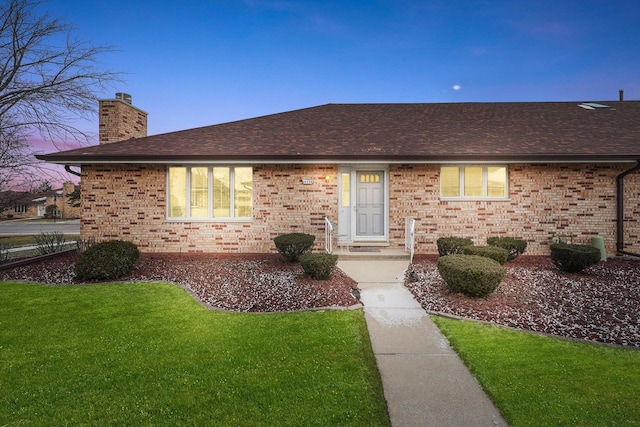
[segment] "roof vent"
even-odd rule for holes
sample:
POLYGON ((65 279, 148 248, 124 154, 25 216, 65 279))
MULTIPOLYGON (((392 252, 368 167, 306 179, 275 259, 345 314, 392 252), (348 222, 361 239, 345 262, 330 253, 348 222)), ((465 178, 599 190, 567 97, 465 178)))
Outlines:
POLYGON ((132 96, 129 94, 120 92, 115 94, 116 98, 116 99, 121 100, 130 105, 132 104, 132 96))
POLYGON ((581 103, 583 104, 579 104, 579 107, 589 110, 609 110, 613 109, 610 106, 596 103, 581 103))

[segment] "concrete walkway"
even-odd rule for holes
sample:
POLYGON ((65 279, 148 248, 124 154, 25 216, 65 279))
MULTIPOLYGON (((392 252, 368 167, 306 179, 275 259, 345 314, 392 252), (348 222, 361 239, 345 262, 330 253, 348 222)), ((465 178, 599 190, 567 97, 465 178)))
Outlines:
POLYGON ((337 266, 358 283, 364 308, 366 321, 377 363, 380 372, 391 421, 393 427, 416 426, 506 426, 507 424, 488 397, 426 313, 408 290, 403 286, 404 274, 408 266, 408 260, 356 260, 340 259, 337 266))

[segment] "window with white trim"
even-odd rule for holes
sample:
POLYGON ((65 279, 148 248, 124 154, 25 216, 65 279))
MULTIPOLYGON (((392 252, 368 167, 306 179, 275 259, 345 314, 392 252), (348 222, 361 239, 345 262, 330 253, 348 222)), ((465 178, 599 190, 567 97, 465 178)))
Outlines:
POLYGON ((27 213, 28 211, 28 205, 26 204, 15 204, 14 207, 14 212, 17 213, 27 213))
POLYGON ((441 166, 440 181, 440 191, 442 199, 504 199, 508 198, 508 169, 506 165, 479 165, 451 166, 441 166))
POLYGON ((252 167, 200 166, 170 166, 168 170, 168 207, 167 218, 172 219, 248 219, 252 217, 253 186, 252 181, 252 167))

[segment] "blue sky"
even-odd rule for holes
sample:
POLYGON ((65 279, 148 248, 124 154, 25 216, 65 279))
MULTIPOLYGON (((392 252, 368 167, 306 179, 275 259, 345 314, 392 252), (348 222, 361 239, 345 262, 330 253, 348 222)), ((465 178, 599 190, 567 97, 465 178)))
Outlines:
MULTIPOLYGON (((111 45, 117 50, 101 58, 104 68, 125 73, 123 85, 99 96, 111 99, 116 91, 131 93, 134 105, 149 113, 149 134, 156 134, 329 103, 410 102, 578 101, 618 99, 618 89, 625 88, 625 99, 640 99, 640 0, 556 0, 506 1, 480 0, 388 1, 200 0, 50 0, 41 7, 75 27, 74 35, 95 45, 111 45)), ((97 131, 97 119, 82 125, 86 130, 97 131)))

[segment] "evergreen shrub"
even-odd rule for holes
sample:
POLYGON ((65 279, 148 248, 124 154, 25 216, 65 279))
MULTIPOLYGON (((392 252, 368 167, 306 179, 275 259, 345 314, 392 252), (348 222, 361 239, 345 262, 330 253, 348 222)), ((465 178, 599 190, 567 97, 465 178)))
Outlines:
POLYGON ((337 264, 338 256, 333 254, 323 253, 310 253, 310 252, 302 255, 298 258, 305 273, 314 279, 319 280, 329 280, 337 264))
POLYGON ((74 266, 76 277, 81 280, 108 280, 117 278, 131 273, 140 256, 140 252, 136 245, 130 242, 119 240, 113 240, 95 244, 90 247, 79 255, 74 266))
POLYGON ((440 256, 444 256, 454 254, 462 254, 465 246, 473 245, 473 241, 467 238, 453 237, 440 237, 437 241, 438 252, 440 256))
POLYGON ((527 243, 525 240, 508 237, 487 237, 487 243, 488 245, 502 248, 508 250, 508 262, 515 260, 517 257, 525 252, 527 247, 527 243))
POLYGON ((564 271, 573 273, 580 272, 589 267, 598 263, 601 256, 600 249, 592 246, 560 243, 555 244, 551 244, 551 257, 555 265, 560 269, 564 271))
POLYGON ((278 236, 274 238, 274 242, 278 251, 288 260, 293 262, 298 261, 299 257, 305 253, 309 252, 312 248, 315 241, 315 236, 313 235, 302 233, 291 233, 278 236))
POLYGON ((485 257, 474 255, 468 255, 454 254, 438 258, 437 266, 438 271, 452 292, 460 292, 472 297, 484 297, 489 295, 495 290, 502 280, 506 272, 506 268, 492 259, 485 257))
POLYGON ((502 265, 506 264, 508 259, 509 253, 506 249, 500 247, 492 246, 470 246, 465 246, 463 249, 463 255, 474 255, 486 257, 494 260, 502 265))

